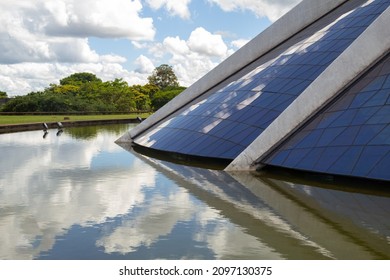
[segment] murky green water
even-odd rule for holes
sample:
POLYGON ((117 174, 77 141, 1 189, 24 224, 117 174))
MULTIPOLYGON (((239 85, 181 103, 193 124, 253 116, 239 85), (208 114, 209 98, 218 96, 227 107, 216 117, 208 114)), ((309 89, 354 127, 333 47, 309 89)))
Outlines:
POLYGON ((0 135, 0 259, 390 259, 390 192, 371 192, 371 187, 354 189, 349 184, 347 192, 340 186, 320 187, 294 183, 269 176, 249 173, 229 174, 219 171, 195 168, 161 162, 132 153, 114 143, 131 125, 120 125, 67 129, 60 135, 53 129, 43 138, 43 131, 35 131, 0 135))

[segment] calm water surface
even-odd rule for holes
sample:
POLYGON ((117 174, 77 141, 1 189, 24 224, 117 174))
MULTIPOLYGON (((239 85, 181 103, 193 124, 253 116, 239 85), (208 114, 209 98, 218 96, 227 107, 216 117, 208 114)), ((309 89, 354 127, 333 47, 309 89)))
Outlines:
POLYGON ((114 143, 132 125, 116 125, 67 129, 58 137, 53 129, 43 138, 43 131, 24 132, 0 135, 0 259, 275 259, 390 259, 390 193, 367 191, 361 188, 344 190, 342 186, 310 186, 314 183, 299 183, 262 174, 247 173, 229 174, 219 171, 188 167, 154 160, 134 153, 114 143))

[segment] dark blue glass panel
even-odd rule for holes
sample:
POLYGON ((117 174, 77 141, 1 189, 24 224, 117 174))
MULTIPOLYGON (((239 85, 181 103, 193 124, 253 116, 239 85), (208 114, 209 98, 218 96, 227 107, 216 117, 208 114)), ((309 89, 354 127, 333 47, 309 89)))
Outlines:
POLYGON ((258 123, 252 125, 257 126, 264 129, 269 126, 267 125, 270 123, 279 115, 279 112, 274 110, 269 110, 265 116, 260 120, 259 121, 258 123))
MULTIPOLYGON (((367 144, 372 145, 389 145, 390 147, 390 124, 388 123, 384 128, 373 135, 377 135, 367 144)), ((389 173, 390 171, 390 164, 389 166, 389 173)), ((383 127, 381 126, 380 126, 378 127, 383 127)))
POLYGON ((383 89, 390 76, 390 55, 370 70, 350 88, 341 94, 341 97, 314 118, 280 147, 264 162, 268 164, 320 172, 385 180, 390 180, 390 107, 387 103, 390 97, 390 89, 383 89), (295 154, 300 152, 302 147, 309 151, 300 158, 289 157, 288 160, 284 159, 285 154, 295 154))
POLYGON ((356 114, 357 114, 357 110, 355 109, 349 109, 351 110, 342 111, 342 114, 337 117, 330 125, 330 127, 342 127, 349 126, 354 119, 356 114))
POLYGON ((362 126, 359 126, 360 128, 359 132, 352 143, 354 145, 367 145, 375 136, 376 135, 383 130, 384 126, 385 125, 366 125, 362 126))
POLYGON ((328 171, 331 167, 338 159, 343 153, 345 153, 348 148, 349 147, 326 147, 321 155, 321 159, 317 161, 317 162, 313 167, 313 169, 318 171, 319 172, 328 172, 328 171))
POLYGON ((296 95, 300 94, 308 85, 311 81, 299 79, 291 79, 289 82, 285 83, 284 88, 283 86, 280 90, 281 93, 288 93, 296 95))
MULTIPOLYGON (((238 141, 242 141, 248 137, 254 132, 252 131, 257 131, 254 129, 249 127, 245 127, 247 128, 241 129, 238 133, 234 133, 234 135, 229 135, 229 140, 235 143, 238 141)), ((242 144, 244 144, 243 142, 242 144)))
POLYGON ((284 150, 279 152, 273 157, 272 162, 272 164, 278 166, 285 166, 287 167, 284 163, 287 158, 288 157, 291 150, 284 150))
POLYGON ((327 65, 329 64, 337 58, 339 54, 339 52, 328 52, 327 54, 320 63, 320 65, 327 65))
POLYGON ((389 89, 390 87, 390 77, 387 77, 387 78, 384 83, 383 85, 383 89, 389 89))
POLYGON ((245 124, 241 123, 235 123, 234 128, 230 130, 227 134, 223 135, 224 139, 230 139, 236 137, 238 135, 239 135, 249 128, 249 126, 245 124))
POLYGON ((174 144, 176 153, 177 152, 181 152, 186 150, 187 146, 188 145, 192 143, 194 141, 196 141, 197 137, 199 137, 201 136, 194 133, 195 132, 189 133, 185 131, 181 131, 181 133, 176 133, 177 136, 181 138, 177 138, 175 143, 174 144))
POLYGON ((358 94, 356 96, 350 106, 350 108, 359 108, 364 104, 371 98, 374 93, 375 95, 375 91, 370 91, 372 92, 361 92, 358 94))
POLYGON ((264 123, 265 116, 267 116, 269 112, 269 110, 260 110, 252 117, 251 121, 251 125, 257 128, 262 128, 262 124, 264 123))
MULTIPOLYGON (((311 80, 315 80, 315 78, 316 78, 322 73, 324 69, 323 69, 322 65, 318 65, 320 66, 315 66, 309 74, 310 74, 307 78, 311 80)), ((330 64, 334 59, 332 59, 328 64, 328 61, 325 65, 324 63, 322 64, 326 66, 330 64)))
MULTIPOLYGON (((263 132, 295 99, 375 20, 389 5, 390 1, 379 0, 374 2, 365 1, 359 2, 349 1, 299 33, 252 64, 252 68, 240 76, 236 75, 236 80, 216 91, 205 93, 198 103, 189 104, 183 112, 168 118, 159 127, 154 127, 137 137, 134 142, 149 148, 183 153, 192 155, 232 159, 263 132)), ((369 81, 363 87, 376 94, 374 99, 369 95, 362 94, 358 98, 346 100, 332 111, 326 112, 317 123, 318 127, 305 132, 304 137, 294 142, 308 149, 308 155, 315 153, 314 160, 306 155, 293 156, 288 160, 296 166, 316 165, 316 156, 320 154, 327 158, 327 152, 317 148, 326 147, 332 143, 336 145, 347 145, 345 139, 355 137, 360 143, 364 140, 360 134, 369 122, 386 122, 388 110, 379 107, 390 99, 386 97, 386 92, 376 93, 377 89, 385 86, 390 87, 387 74, 383 74, 375 82, 369 81), (346 128, 350 125, 356 126, 353 131, 346 128), (344 110, 350 106, 356 111, 344 110)))
MULTIPOLYGON (((386 162, 385 158, 389 151, 389 147, 387 146, 366 146, 363 151, 352 172, 352 175, 364 177, 368 177, 368 176, 372 171, 373 169, 377 167, 379 162, 383 161, 386 162)), ((389 175, 387 171, 387 174, 382 175, 388 177, 389 175)))
POLYGON ((256 111, 252 110, 252 107, 250 106, 245 107, 247 108, 240 110, 242 111, 242 115, 237 120, 237 121, 242 123, 251 124, 251 119, 256 116, 256 111))
POLYGON ((225 121, 217 120, 220 122, 207 132, 206 133, 213 135, 217 137, 220 137, 220 135, 224 135, 230 131, 231 129, 231 122, 229 121, 225 121))
POLYGON ((345 40, 340 39, 340 40, 335 41, 335 42, 329 49, 330 52, 339 52, 344 49, 350 44, 350 40, 345 39, 345 40))
POLYGON ((313 171, 315 171, 314 167, 317 163, 319 161, 322 159, 322 154, 324 153, 325 149, 326 148, 316 147, 315 147, 308 153, 306 155, 300 162, 295 164, 294 167, 295 168, 313 171))
POLYGON ((205 153, 205 149, 210 149, 210 147, 213 147, 214 148, 217 142, 218 138, 206 134, 201 136, 198 141, 194 142, 194 145, 190 145, 190 147, 192 147, 198 151, 200 153, 197 155, 202 156, 208 156, 212 153, 211 152, 207 154, 205 153))
POLYGON ((308 149, 295 149, 290 151, 289 156, 285 159, 284 164, 284 165, 292 168, 300 162, 306 155, 310 150, 308 149))
POLYGON ((290 95, 288 95, 284 94, 286 95, 281 95, 276 98, 273 103, 269 108, 278 111, 282 111, 284 110, 286 106, 283 104, 285 104, 287 100, 289 104, 290 102, 291 104, 291 100, 294 98, 290 95))
POLYGON ((378 112, 379 108, 377 107, 361 107, 357 112, 351 124, 352 125, 362 125, 364 124, 378 112))
POLYGON ((303 137, 301 141, 292 147, 295 148, 308 148, 314 146, 312 145, 318 143, 318 142, 321 137, 323 133, 323 131, 321 130, 314 130, 316 131, 308 132, 308 133, 306 137, 303 137))
POLYGON ((360 33, 360 28, 358 27, 354 27, 356 28, 352 28, 345 30, 344 34, 343 32, 343 37, 347 39, 351 39, 356 38, 356 35, 360 33))
POLYGON ((318 128, 325 128, 331 125, 343 112, 341 111, 337 111, 335 112, 328 112, 324 113, 321 117, 321 120, 318 125, 318 128))
POLYGON ((387 152, 382 158, 371 170, 368 175, 368 177, 372 178, 376 178, 384 180, 388 180, 388 176, 387 175, 390 171, 390 152, 387 152))
POLYGON ((382 88, 385 81, 387 77, 386 76, 383 76, 379 77, 370 83, 369 84, 365 89, 364 87, 364 91, 377 91, 382 88))
POLYGON ((239 145, 234 144, 236 143, 231 143, 232 145, 231 149, 227 151, 220 156, 222 156, 227 159, 236 158, 242 151, 243 147, 239 145))
POLYGON ((279 94, 278 93, 270 92, 263 92, 260 96, 260 97, 255 100, 252 104, 253 106, 257 106, 257 107, 266 109, 270 107, 274 101, 274 100, 278 98, 279 94))
MULTIPOLYGON (((217 150, 219 151, 221 148, 221 141, 217 141, 217 139, 212 137, 208 137, 206 142, 205 142, 198 155, 201 156, 207 157, 211 154, 212 154, 217 150)), ((225 141, 222 141, 222 149, 224 150, 229 148, 226 145, 225 141)))
POLYGON ((332 127, 332 128, 325 129, 321 136, 318 142, 317 143, 318 146, 327 146, 339 135, 344 131, 347 129, 344 127, 332 127))
POLYGON ((347 146, 351 145, 351 139, 355 139, 357 136, 360 130, 360 127, 358 126, 350 126, 352 127, 348 127, 331 142, 330 145, 339 146, 347 146))
POLYGON ((346 149, 345 153, 340 156, 332 165, 327 171, 328 172, 334 174, 350 174, 353 170, 356 163, 359 159, 363 150, 363 147, 359 146, 351 146, 346 149))
POLYGON ((386 124, 390 123, 390 106, 387 105, 382 107, 375 113, 375 115, 366 122, 369 124, 386 124))

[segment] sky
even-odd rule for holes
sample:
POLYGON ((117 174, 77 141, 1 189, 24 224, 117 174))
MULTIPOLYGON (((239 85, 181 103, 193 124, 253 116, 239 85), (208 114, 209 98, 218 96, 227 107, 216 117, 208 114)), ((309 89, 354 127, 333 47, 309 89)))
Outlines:
POLYGON ((147 83, 147 78, 155 68, 162 64, 171 65, 181 85, 188 87, 261 32, 301 0, 30 0, 0 0, 0 91, 6 92, 10 97, 44 89, 51 84, 58 84, 60 79, 79 72, 90 72, 105 81, 121 78, 130 85, 147 83))

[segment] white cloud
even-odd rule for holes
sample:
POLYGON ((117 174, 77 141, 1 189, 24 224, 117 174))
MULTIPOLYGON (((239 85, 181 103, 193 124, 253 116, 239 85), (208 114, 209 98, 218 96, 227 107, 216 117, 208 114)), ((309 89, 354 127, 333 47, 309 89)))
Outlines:
POLYGON ((208 72, 234 52, 233 50, 228 48, 220 34, 214 34, 201 27, 199 27, 192 31, 188 39, 187 40, 183 39, 178 36, 165 38, 162 43, 156 43, 149 46, 149 51, 156 59, 160 61, 165 59, 168 64, 172 65, 174 71, 181 85, 188 87, 208 72))
POLYGON ((98 1, 90 0, 79 1, 75 0, 56 0, 52 1, 42 0, 37 0, 33 2, 19 1, 12 1, 12 6, 6 1, 0 1, 0 9, 2 13, 0 20, 0 63, 6 64, 24 62, 94 62, 99 61, 99 57, 89 46, 86 38, 91 36, 105 38, 127 38, 134 41, 141 40, 153 40, 155 33, 152 19, 140 17, 142 6, 139 0, 128 1, 124 0, 116 0, 115 4, 109 0, 102 0, 98 1))
POLYGON ((170 64, 173 65, 173 69, 177 76, 181 84, 185 86, 189 86, 192 84, 212 69, 218 64, 208 57, 204 56, 195 53, 191 53, 186 56, 173 56, 170 60, 170 64))
POLYGON ((248 10, 254 13, 259 17, 268 17, 272 21, 276 20, 288 11, 294 6, 302 0, 208 0, 210 3, 217 4, 222 10, 231 12, 237 10, 248 10))
POLYGON ((108 54, 110 55, 102 55, 101 54, 100 59, 102 62, 111 63, 124 63, 128 60, 124 57, 113 54, 108 54))
POLYGON ((172 37, 169 36, 164 39, 162 43, 152 43, 136 44, 141 48, 147 48, 154 61, 164 61, 161 63, 167 63, 172 66, 175 73, 178 78, 180 84, 184 86, 189 86, 213 68, 220 62, 233 53, 233 50, 228 49, 221 35, 217 34, 213 34, 201 27, 199 27, 192 31, 188 39, 186 40, 178 36, 172 37))
POLYGON ((189 86, 195 82, 204 75, 233 53, 234 49, 229 49, 220 34, 208 32, 204 27, 199 27, 192 31, 187 39, 177 36, 173 37, 169 36, 165 38, 162 42, 133 42, 134 46, 139 49, 144 49, 148 51, 149 56, 143 55, 138 57, 135 62, 136 66, 136 70, 125 80, 132 84, 143 84, 147 82, 147 78, 155 66, 164 63, 171 65, 181 85, 185 86, 189 86))
MULTIPOLYGON (((2 207, 2 212, 0 216, 0 245, 0 259, 34 259, 42 252, 49 251, 54 245, 57 237, 67 233, 70 228, 75 225, 85 226, 104 223, 110 218, 124 215, 130 211, 133 207, 143 203, 145 198, 144 191, 156 185, 155 179, 156 173, 155 169, 135 159, 128 168, 116 169, 109 169, 93 167, 96 157, 103 151, 114 153, 122 149, 112 141, 110 133, 101 132, 93 141, 75 141, 65 132, 61 137, 62 145, 58 145, 58 137, 50 132, 48 137, 43 142, 41 137, 34 132, 16 137, 11 141, 23 148, 12 151, 12 159, 0 162, 2 170, 11 169, 15 172, 6 172, 5 176, 0 176, 0 186, 11 186, 2 189, 0 200, 2 207), (80 170, 88 170, 88 180, 81 175, 80 170), (12 216, 7 215, 7 209, 17 209, 12 216), (61 170, 61 179, 55 180, 57 170, 61 170), (32 192, 35 199, 30 199, 32 192), (41 241, 36 244, 37 239, 41 241), (106 179, 111 176, 110 180, 106 179)), ((11 134, 6 134, 1 139, 2 144, 10 142, 11 134)))
POLYGON ((149 40, 153 39, 155 32, 152 18, 143 18, 139 15, 142 10, 142 3, 138 0, 129 1, 127 0, 118 0, 114 1, 108 0, 85 0, 81 1, 73 0, 57 0, 53 1, 39 0, 34 2, 26 14, 32 15, 29 20, 34 27, 35 32, 43 32, 48 35, 55 36, 89 37, 90 36, 114 38, 123 37, 131 38, 133 40, 149 40))
POLYGON ((190 11, 188 6, 191 1, 192 0, 146 0, 147 3, 151 8, 156 10, 165 7, 165 8, 171 15, 178 16, 184 19, 189 19, 191 15, 190 11))
MULTIPOLYGON (((152 19, 142 17, 142 5, 140 0, 102 0, 98 1, 90 0, 37 0, 32 2, 19 0, 11 1, 0 1, 0 9, 2 13, 0 20, 0 90, 7 92, 10 96, 23 94, 43 89, 65 77, 76 72, 91 72, 106 81, 121 77, 130 84, 145 84, 148 77, 155 67, 164 62, 172 65, 181 85, 189 86, 230 55, 244 42, 239 40, 231 42, 228 47, 224 40, 225 35, 210 32, 203 27, 199 27, 192 31, 188 38, 168 36, 162 41, 154 41, 155 30, 152 19), (92 36, 102 38, 125 38, 132 42, 129 47, 139 53, 137 58, 132 62, 135 70, 127 70, 123 64, 128 59, 115 53, 101 54, 92 47, 88 38, 92 36), (140 55, 146 49, 146 54, 140 55)), ((191 16, 188 7, 191 1, 147 0, 147 4, 156 9, 165 9, 172 15, 186 19, 191 16)))
POLYGON ((189 48, 186 41, 181 39, 177 36, 175 37, 168 37, 164 39, 163 44, 167 50, 173 54, 181 54, 183 55, 188 53, 189 52, 189 48))
MULTIPOLYGON (((129 81, 143 82, 147 80, 142 73, 131 72, 123 68, 122 63, 127 62, 125 57, 114 54, 107 54, 101 55, 91 48, 88 37, 113 38, 126 38, 140 44, 144 42, 153 40, 155 33, 152 19, 141 17, 142 5, 140 0, 102 0, 98 1, 90 0, 51 0, 17 1, 0 1, 0 9, 2 13, 0 20, 0 90, 5 91, 11 96, 25 94, 32 91, 42 90, 51 83, 57 83, 62 78, 73 73, 83 71, 92 72, 104 80, 109 80, 113 78, 124 78, 129 81)), ((146 70, 151 68, 144 63, 142 69, 146 70)))
POLYGON ((212 34, 203 28, 198 26, 191 34, 189 39, 187 43, 190 49, 198 53, 207 55, 220 57, 225 55, 228 49, 222 38, 222 36, 218 34, 216 35, 212 34))
POLYGON ((135 60, 135 64, 138 66, 135 71, 142 74, 146 74, 150 75, 155 68, 152 61, 147 57, 143 55, 141 55, 135 60))

